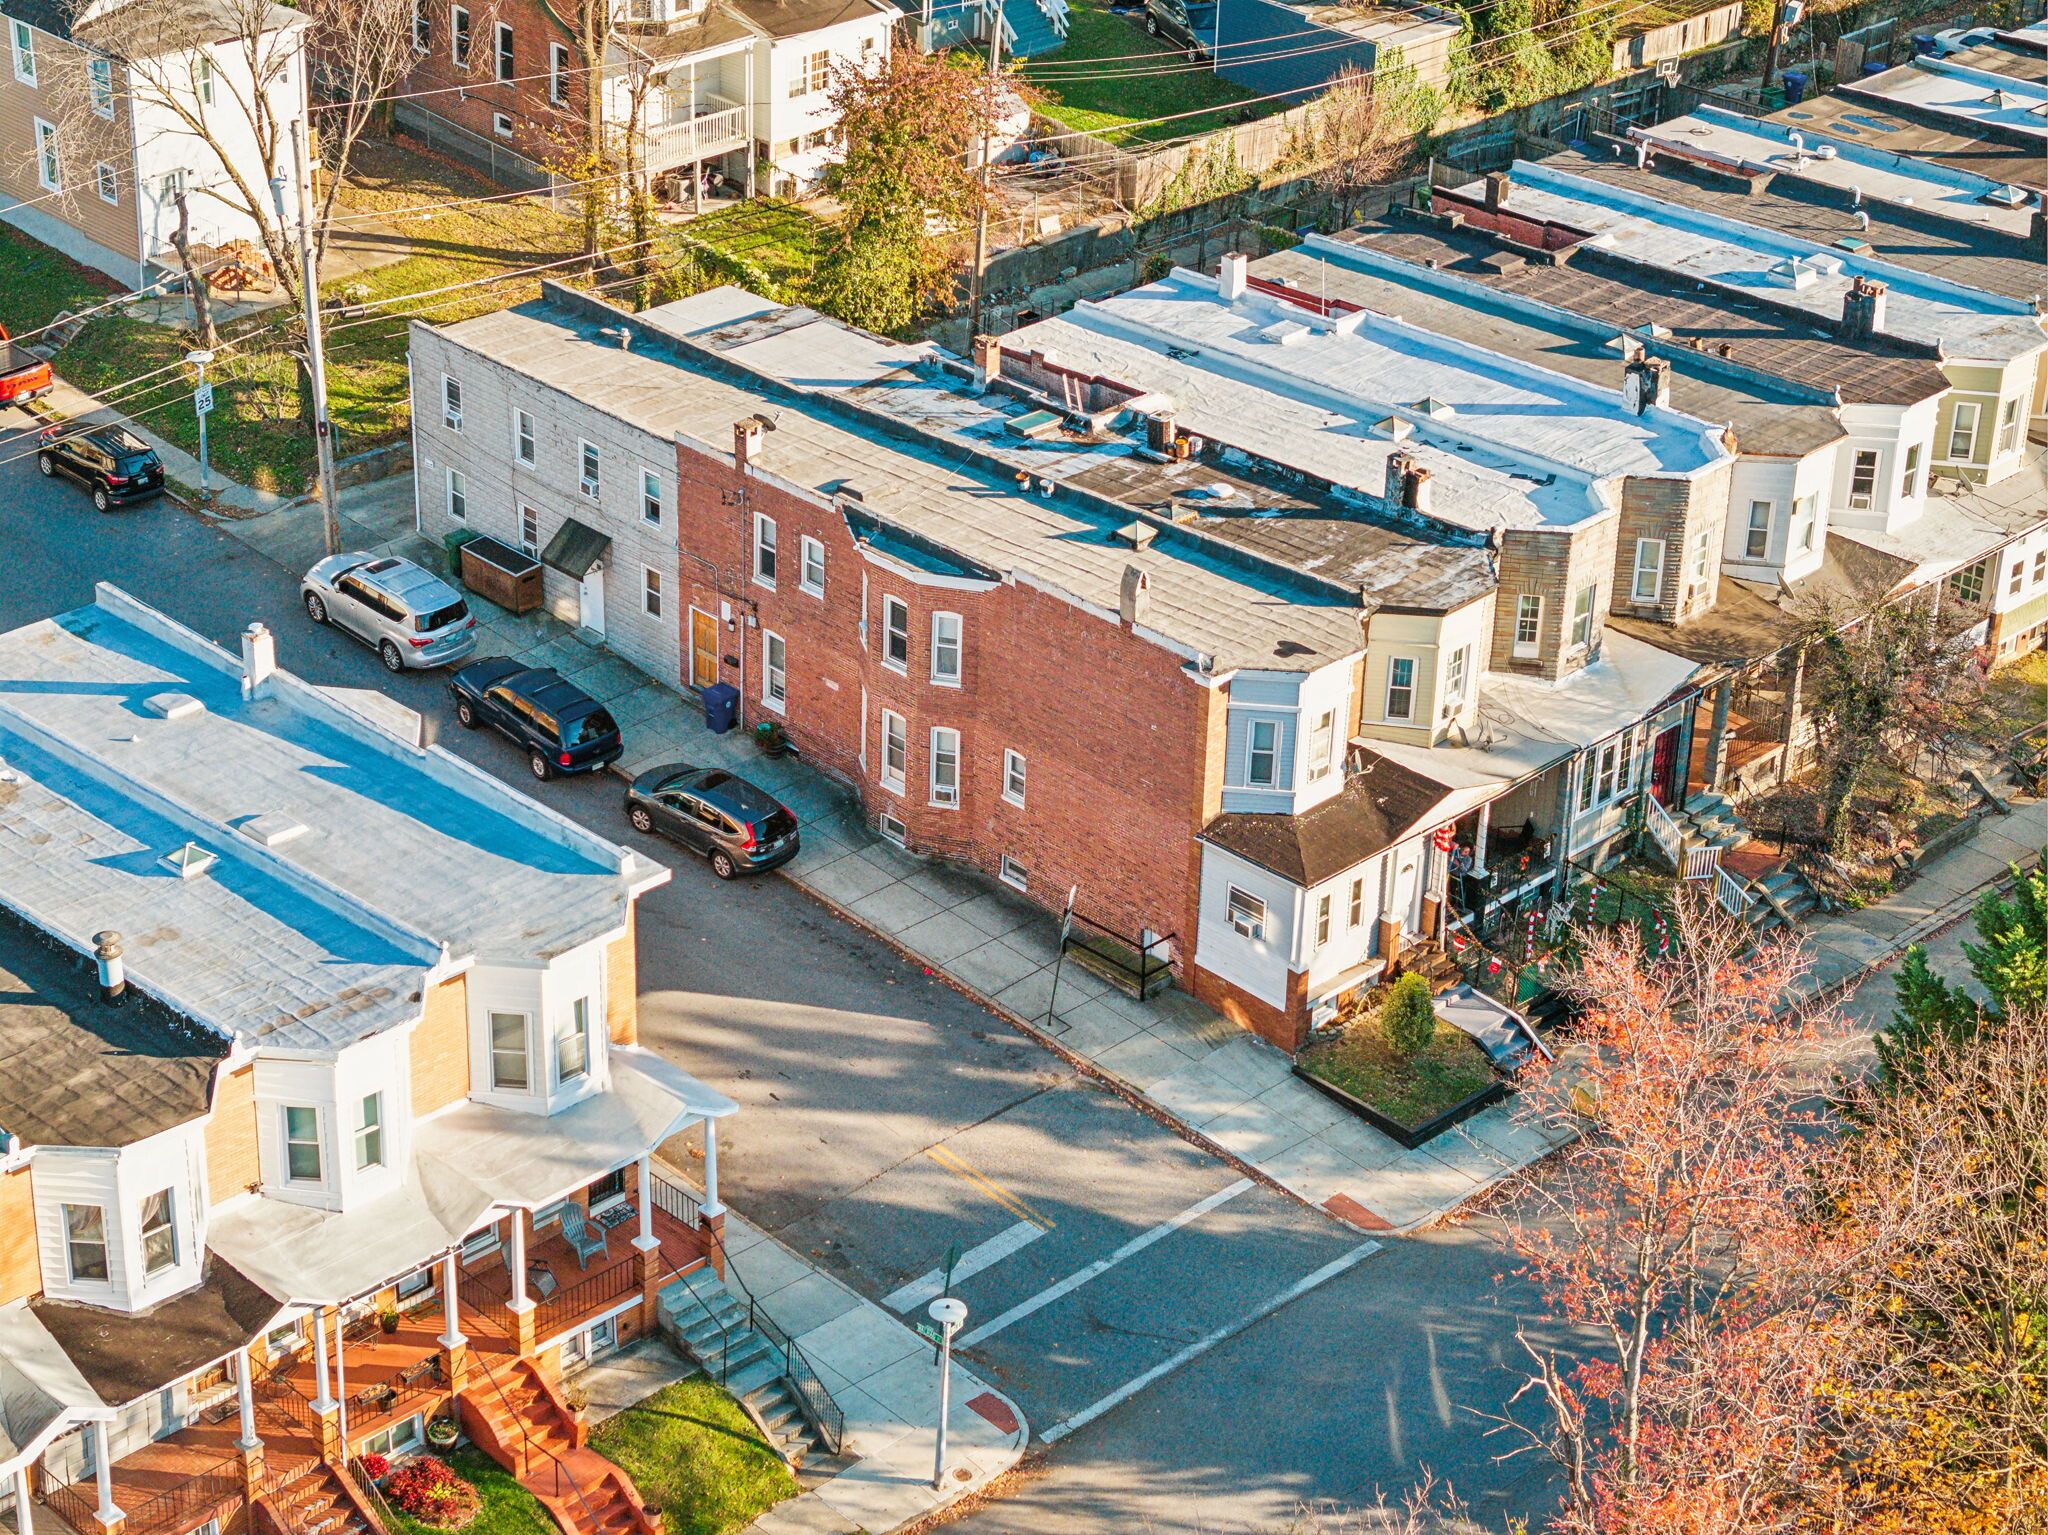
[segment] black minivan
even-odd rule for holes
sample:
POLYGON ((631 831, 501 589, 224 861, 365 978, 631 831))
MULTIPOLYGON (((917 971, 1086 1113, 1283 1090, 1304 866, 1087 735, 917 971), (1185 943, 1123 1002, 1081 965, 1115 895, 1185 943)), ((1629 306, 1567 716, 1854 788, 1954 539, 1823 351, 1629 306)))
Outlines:
POLYGON ((163 466, 155 450, 121 425, 92 427, 52 426, 39 433, 37 460, 39 471, 46 476, 65 475, 90 489, 94 506, 105 513, 114 507, 160 494, 164 488, 163 466))
POLYGON ((622 736, 613 718, 595 699, 551 669, 529 667, 523 662, 503 656, 477 660, 453 674, 449 684, 459 722, 466 728, 492 727, 527 752, 530 770, 536 779, 605 769, 623 753, 622 736))
POLYGON ((648 770, 633 781, 625 796, 625 811, 632 826, 643 833, 656 832, 705 855, 718 878, 730 879, 741 873, 770 869, 788 861, 801 849, 796 816, 761 788, 723 770, 671 763, 648 770))

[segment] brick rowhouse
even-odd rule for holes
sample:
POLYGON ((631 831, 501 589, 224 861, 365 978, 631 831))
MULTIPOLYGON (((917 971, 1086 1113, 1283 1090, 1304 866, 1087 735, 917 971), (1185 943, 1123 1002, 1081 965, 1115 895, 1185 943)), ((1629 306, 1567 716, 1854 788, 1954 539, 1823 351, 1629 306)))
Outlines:
POLYGON ((846 486, 837 502, 775 475, 775 436, 752 421, 736 424, 731 451, 679 443, 677 467, 683 654, 692 656, 694 626, 715 622, 717 678, 740 689, 743 725, 780 722, 806 760, 854 786, 869 817, 895 817, 910 847, 1003 877, 1007 857, 1036 902, 1058 911, 1073 890, 1076 911, 1127 938, 1172 937, 1177 960, 1192 942, 1199 850, 1191 835, 1215 810, 1221 792, 1208 742, 1221 727, 1223 702, 1215 689, 1189 676, 1182 656, 1137 634, 1125 618, 1009 575, 962 576, 920 567, 852 531, 860 513, 846 486), (959 733, 957 804, 933 802, 933 730, 959 733), (958 682, 933 680, 934 614, 958 618, 958 682), (885 769, 884 715, 901 719, 906 753, 899 787, 885 769), (779 711, 767 699, 767 652, 771 635, 784 643, 785 696, 779 711), (756 517, 774 524, 774 584, 756 576, 756 517), (900 666, 889 658, 889 602, 901 603, 908 634, 900 666), (826 568, 822 596, 805 584, 805 539, 821 547, 826 568), (1009 792, 1009 752, 1024 759, 1022 804, 1009 792))

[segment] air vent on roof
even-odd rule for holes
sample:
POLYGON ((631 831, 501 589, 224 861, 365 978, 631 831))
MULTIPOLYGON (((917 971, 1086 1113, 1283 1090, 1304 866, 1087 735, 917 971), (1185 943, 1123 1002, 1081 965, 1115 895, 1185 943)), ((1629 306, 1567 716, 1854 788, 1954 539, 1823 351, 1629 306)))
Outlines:
POLYGON ((250 840, 268 848, 277 847, 306 834, 308 829, 304 824, 285 814, 274 812, 249 817, 236 824, 237 831, 250 840))
POLYGON ((1133 549, 1144 549, 1150 546, 1157 534, 1157 529, 1146 523, 1134 521, 1117 529, 1113 536, 1114 542, 1133 549))
POLYGON ((144 700, 144 706, 151 712, 164 719, 180 719, 204 712, 204 704, 199 700, 187 694, 176 692, 165 692, 152 695, 144 700))
POLYGON ((1258 333, 1261 339, 1270 343, 1285 346, 1297 344, 1313 334, 1309 328, 1296 322, 1283 320, 1262 328, 1258 333))
POLYGON ((188 843, 166 854, 159 860, 160 864, 181 879, 191 879, 202 875, 209 871, 218 860, 217 855, 193 843, 188 843))
POLYGON ((1395 417, 1387 417, 1375 423, 1373 429, 1376 435, 1397 442, 1408 440, 1413 434, 1413 424, 1403 418, 1395 417))
POLYGON ((2030 197, 2026 190, 2018 186, 2004 185, 1985 193, 1979 201, 2007 208, 2024 207, 2030 197))
POLYGON ((1433 397, 1426 397, 1415 402, 1412 408, 1422 415, 1433 418, 1447 418, 1455 415, 1454 407, 1433 397))

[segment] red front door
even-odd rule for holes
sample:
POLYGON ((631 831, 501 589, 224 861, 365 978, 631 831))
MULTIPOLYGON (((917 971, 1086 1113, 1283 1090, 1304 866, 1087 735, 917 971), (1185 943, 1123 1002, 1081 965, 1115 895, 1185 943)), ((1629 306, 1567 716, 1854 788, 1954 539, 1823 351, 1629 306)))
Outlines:
POLYGON ((1654 741, 1650 780, 1650 790, 1659 804, 1669 806, 1677 795, 1678 746, 1682 726, 1672 726, 1659 734, 1654 741))

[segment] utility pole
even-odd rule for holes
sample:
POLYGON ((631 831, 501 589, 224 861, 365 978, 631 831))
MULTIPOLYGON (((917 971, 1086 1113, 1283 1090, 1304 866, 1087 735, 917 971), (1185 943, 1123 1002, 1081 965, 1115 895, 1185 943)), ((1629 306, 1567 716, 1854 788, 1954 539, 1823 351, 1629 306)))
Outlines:
POLYGON ((993 186, 992 146, 994 122, 994 89, 1000 70, 1003 19, 1000 4, 990 0, 985 9, 989 20, 988 76, 990 83, 989 99, 986 103, 981 148, 982 197, 978 216, 971 298, 969 343, 983 331, 985 272, 987 259, 989 208, 993 186))
MULTIPOLYGON (((308 379, 314 406, 317 462, 325 553, 340 553, 340 545, 332 423, 329 415, 324 360, 324 350, 317 267, 314 254, 307 192, 309 159, 304 117, 299 117, 293 127, 294 164, 299 178, 298 247, 301 270, 303 317, 306 333, 308 379)), ((273 178, 271 185, 280 222, 287 220, 284 177, 273 178)))
POLYGON ((1777 0, 1759 91, 1759 104, 1762 105, 1762 95, 1769 90, 1778 69, 1781 49, 1788 38, 1790 30, 1803 16, 1805 0, 1777 0))

